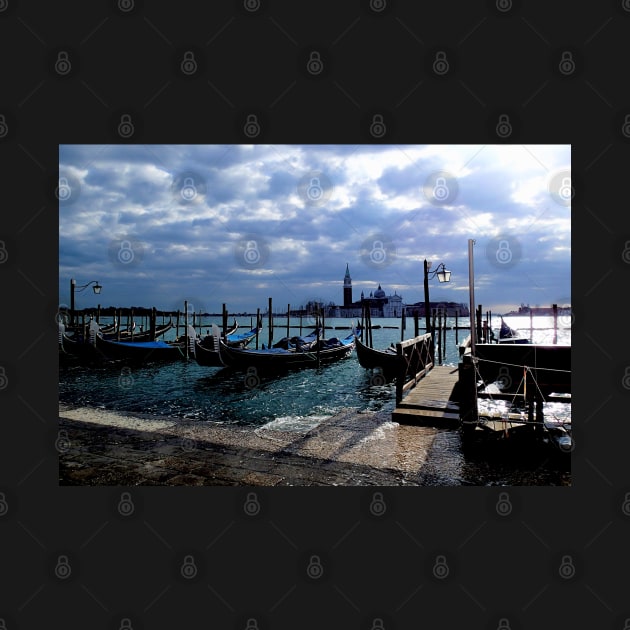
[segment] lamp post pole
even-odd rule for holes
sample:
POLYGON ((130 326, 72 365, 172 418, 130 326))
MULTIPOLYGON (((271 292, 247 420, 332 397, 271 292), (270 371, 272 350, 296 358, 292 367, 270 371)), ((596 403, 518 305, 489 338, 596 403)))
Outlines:
POLYGON ((429 282, 428 273, 430 264, 425 258, 424 263, 424 293, 425 309, 426 331, 427 333, 430 332, 430 313, 429 290, 429 282))
POLYGON ((469 238, 468 243, 469 275, 469 304, 470 326, 470 339, 471 353, 473 357, 475 356, 476 336, 475 311, 474 280, 473 246, 475 244, 475 240, 469 238))
POLYGON ((75 306, 75 288, 76 282, 73 277, 70 281, 70 326, 72 327, 74 326, 75 306))

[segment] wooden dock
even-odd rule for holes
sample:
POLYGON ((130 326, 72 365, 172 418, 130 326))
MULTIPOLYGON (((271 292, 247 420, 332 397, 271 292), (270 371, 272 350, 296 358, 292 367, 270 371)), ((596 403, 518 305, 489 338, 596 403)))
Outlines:
POLYGON ((401 424, 418 424, 450 427, 457 427, 459 423, 459 391, 458 384, 459 378, 457 366, 435 366, 421 379, 397 405, 392 414, 392 420, 401 424))

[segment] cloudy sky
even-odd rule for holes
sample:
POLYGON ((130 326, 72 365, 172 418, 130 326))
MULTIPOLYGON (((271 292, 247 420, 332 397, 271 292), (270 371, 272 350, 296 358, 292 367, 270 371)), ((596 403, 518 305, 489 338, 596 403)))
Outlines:
POLYGON ((80 286, 95 279, 104 287, 99 297, 89 288, 76 294, 76 306, 154 306, 160 309, 182 309, 186 299, 198 310, 219 313, 224 302, 230 312, 264 310, 271 296, 278 311, 316 299, 341 304, 344 272, 348 262, 356 300, 381 285, 387 294, 399 293, 408 304, 423 300, 423 259, 431 260, 435 269, 442 261, 453 274, 447 285, 430 280, 431 301, 468 302, 468 239, 474 239, 475 298, 486 309, 500 314, 526 303, 544 306, 570 304, 571 219, 570 145, 61 145, 59 154, 59 303, 70 304, 70 277, 80 286))

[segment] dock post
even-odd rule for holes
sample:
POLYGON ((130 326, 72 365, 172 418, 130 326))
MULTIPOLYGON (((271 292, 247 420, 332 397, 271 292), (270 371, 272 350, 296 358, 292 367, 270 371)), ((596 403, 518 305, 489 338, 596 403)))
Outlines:
POLYGON ((288 304, 287 307, 287 329, 286 336, 289 337, 290 337, 290 304, 288 304))
POLYGON ((442 308, 437 309, 438 313, 437 342, 438 346, 438 360, 441 366, 442 364, 442 308))
POLYGON ((268 299, 268 345, 269 349, 272 345, 273 335, 273 326, 272 303, 272 299, 270 296, 268 299))
MULTIPOLYGON (((188 306, 188 302, 186 301, 184 302, 185 318, 184 317, 185 324, 184 328, 185 348, 185 358, 188 359, 188 306)), ((155 322, 155 318, 156 317, 152 316, 152 321, 155 322)), ((152 310, 155 311, 155 309, 152 310)), ((193 314, 194 317, 194 311, 193 314)))
POLYGON ((116 319, 117 327, 116 325, 117 335, 117 340, 120 341, 120 335, 121 331, 120 329, 121 319, 121 315, 120 308, 116 309, 116 319))
POLYGON ((131 327, 131 335, 130 333, 131 340, 133 343, 134 335, 134 318, 133 320, 134 313, 133 308, 130 309, 131 327))
POLYGON ((406 320, 405 311, 403 307, 402 311, 401 322, 401 341, 403 341, 406 327, 406 320))
POLYGON ((228 320, 226 305, 224 302, 222 305, 222 335, 224 343, 228 342, 227 341, 227 318, 228 320))
POLYGON ((178 308, 176 316, 176 339, 179 338, 179 333, 180 311, 178 308))
POLYGON ((455 341, 456 345, 459 345, 458 338, 458 317, 459 309, 455 309, 455 341))
POLYGON ((414 337, 420 336, 419 335, 419 316, 417 311, 414 311, 414 337))
POLYGON ((558 309, 557 304, 553 304, 552 306, 553 312, 553 331, 554 329, 553 340, 552 342, 555 346, 557 343, 557 325, 558 309))
POLYGON ((255 347, 257 351, 259 348, 259 331, 260 325, 259 327, 260 321, 260 308, 257 308, 257 322, 255 340, 255 347))
POLYGON ((101 305, 99 304, 97 305, 96 322, 98 324, 100 324, 100 315, 101 305))
POLYGON ((445 307, 444 311, 444 315, 443 338, 442 344, 443 344, 444 359, 446 362, 446 336, 447 326, 446 322, 447 314, 447 308, 445 307))
POLYGON ((302 336, 303 328, 303 317, 304 316, 300 315, 299 320, 299 335, 302 336))
MULTIPOLYGON (((184 302, 184 333, 185 333, 188 323, 188 302, 186 299, 184 302)), ((152 314, 152 326, 153 324, 153 312, 152 314)))
POLYGON ((398 360, 399 372, 396 377, 396 407, 402 401, 403 393, 403 383, 405 379, 407 368, 405 359, 403 355, 403 351, 402 344, 396 344, 396 351, 398 356, 398 360))

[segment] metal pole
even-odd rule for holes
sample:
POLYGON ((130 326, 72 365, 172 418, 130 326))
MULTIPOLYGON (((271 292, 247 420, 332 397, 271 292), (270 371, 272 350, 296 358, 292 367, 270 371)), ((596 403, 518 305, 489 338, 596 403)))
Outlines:
POLYGON ((76 281, 72 278, 70 281, 70 326, 74 326, 75 320, 75 287, 76 281))
POLYGON ((426 259, 424 261, 424 293, 425 309, 426 331, 427 333, 430 332, 430 307, 429 298, 428 275, 428 263, 426 259))
POLYGON ((473 239, 468 239, 468 250, 469 272, 469 310, 470 326, 471 352, 472 356, 475 356, 476 342, 475 310, 474 281, 474 272, 473 249, 475 242, 473 239))

